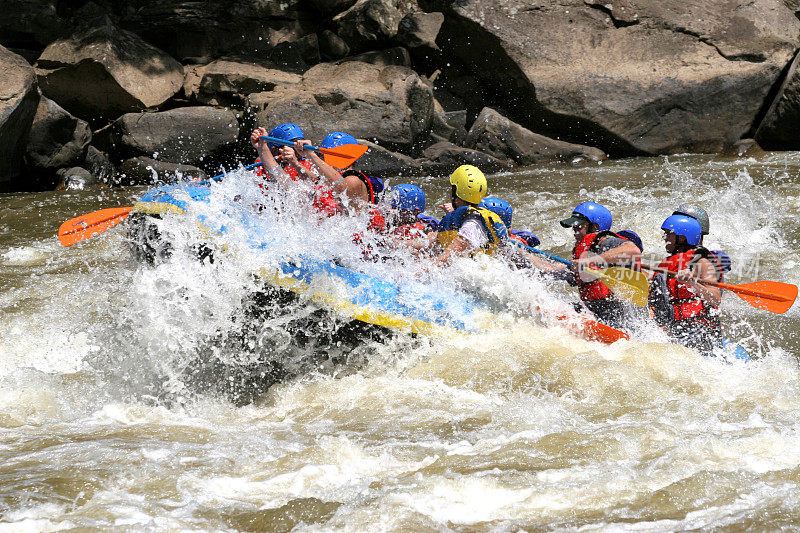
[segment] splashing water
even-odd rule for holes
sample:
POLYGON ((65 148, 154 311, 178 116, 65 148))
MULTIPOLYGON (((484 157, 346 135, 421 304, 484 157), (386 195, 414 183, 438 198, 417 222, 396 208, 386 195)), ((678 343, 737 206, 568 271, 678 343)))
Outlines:
MULTIPOLYGON (((768 529, 797 527, 800 463, 797 310, 778 316, 755 310, 731 294, 722 299, 726 336, 740 339, 758 359, 749 364, 727 364, 666 343, 655 331, 610 346, 584 341, 538 320, 532 308, 566 308, 575 291, 488 260, 458 261, 448 273, 427 270, 401 251, 400 261, 366 262, 352 239, 367 217, 316 219, 300 189, 281 195, 282 205, 269 205, 248 172, 238 172, 213 185, 208 203, 192 203, 191 221, 200 216, 213 239, 179 216, 157 221, 158 231, 171 241, 172 253, 153 267, 138 264, 127 251, 126 232, 117 230, 64 250, 52 235, 61 220, 115 203, 128 204, 140 193, 122 190, 94 197, 81 193, 0 196, 0 227, 16 228, 0 237, 0 529, 41 531, 86 528, 257 530, 404 529, 464 530, 573 529, 597 530, 768 529), (288 260, 335 260, 382 279, 471 293, 497 314, 492 328, 478 334, 419 336, 346 330, 347 320, 302 301, 282 301, 252 275, 288 260), (213 258, 197 259, 198 245, 211 243, 213 258), (242 216, 265 204, 258 216, 242 216)), ((724 160, 693 156, 616 161, 596 167, 555 167, 490 177, 491 194, 507 199, 515 208, 514 227, 539 234, 545 251, 567 256, 572 234, 556 224, 580 201, 592 198, 612 208, 616 228, 637 230, 654 261, 664 256, 658 225, 678 204, 690 201, 706 208, 712 220, 708 246, 725 250, 734 259, 733 283, 765 279, 798 283, 797 177, 800 159, 796 154, 769 154, 757 160, 724 160)), ((429 193, 429 206, 446 195, 446 184, 430 179, 420 183, 429 193)))

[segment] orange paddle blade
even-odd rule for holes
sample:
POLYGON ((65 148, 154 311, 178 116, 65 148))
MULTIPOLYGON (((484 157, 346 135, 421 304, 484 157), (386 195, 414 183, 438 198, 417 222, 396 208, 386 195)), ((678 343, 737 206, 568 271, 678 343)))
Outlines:
POLYGON ((564 315, 560 315, 555 317, 559 320, 568 322, 568 329, 575 334, 588 340, 595 341, 607 344, 611 344, 622 339, 629 339, 629 335, 622 331, 583 316, 575 315, 568 316, 564 315))
POLYGON ((735 285, 723 283, 717 283, 719 287, 734 292, 741 298, 754 307, 780 314, 784 313, 789 310, 797 298, 798 292, 798 286, 786 283, 771 281, 757 281, 755 282, 735 285))
POLYGON ((60 243, 65 246, 69 246, 102 233, 124 220, 130 212, 133 207, 122 207, 120 208, 110 208, 104 209, 87 214, 68 220, 61 224, 58 231, 58 235, 60 243))
POLYGON ((323 154, 326 163, 334 167, 342 169, 348 168, 368 150, 368 146, 357 144, 346 144, 333 148, 319 148, 319 152, 323 154))

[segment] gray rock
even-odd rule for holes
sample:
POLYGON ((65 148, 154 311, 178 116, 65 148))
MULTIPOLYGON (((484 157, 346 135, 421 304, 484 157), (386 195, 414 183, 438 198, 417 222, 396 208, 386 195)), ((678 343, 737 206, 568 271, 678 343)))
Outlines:
POLYGON ((116 148, 123 157, 129 156, 143 155, 161 160, 185 163, 196 163, 235 142, 238 138, 239 128, 236 116, 232 111, 207 107, 185 107, 162 112, 148 113, 136 113, 123 115, 114 125, 116 148))
POLYGON ((508 161, 503 161, 480 151, 462 148, 448 142, 439 142, 427 148, 423 153, 423 159, 417 161, 426 174, 437 176, 448 176, 458 167, 465 164, 474 165, 486 173, 498 172, 510 169, 511 165, 508 161))
POLYGON ((408 50, 402 47, 394 47, 387 49, 367 52, 353 56, 348 57, 338 62, 354 61, 366 63, 379 66, 387 66, 394 65, 398 66, 411 67, 411 58, 408 50))
POLYGON ((798 66, 800 62, 800 53, 794 59, 788 71, 785 79, 778 91, 775 98, 758 128, 755 136, 759 144, 768 150, 800 150, 800 70, 798 66))
POLYGON ((322 12, 329 15, 345 11, 351 7, 356 3, 356 0, 312 0, 312 3, 322 12))
POLYGON ((65 167, 71 167, 81 162, 84 158, 87 146, 91 140, 91 130, 86 122, 73 116, 50 99, 42 96, 30 132, 29 140, 26 151, 27 160, 31 166, 39 170, 55 169, 65 167))
POLYGON ((157 107, 177 93, 183 82, 183 67, 164 52, 148 44, 135 34, 107 25, 54 42, 45 49, 37 63, 37 73, 43 93, 73 114, 84 119, 101 119, 115 118, 125 113, 157 107))
POLYGON ((405 15, 411 12, 420 11, 414 0, 359 0, 346 11, 335 16, 333 20, 337 27, 337 32, 354 50, 361 51, 387 45, 397 34, 400 22, 405 15))
POLYGON ((370 146, 368 150, 355 164, 353 168, 361 171, 369 175, 380 177, 409 176, 418 175, 420 172, 419 166, 413 158, 387 149, 371 142, 361 140, 360 143, 370 146))
POLYGON ((318 30, 319 18, 306 15, 307 7, 303 6, 301 11, 300 0, 227 2, 216 0, 196 0, 189 2, 181 0, 145 0, 134 2, 120 2, 136 6, 123 18, 122 25, 183 62, 191 57, 217 58, 233 54, 264 58, 280 43, 293 42, 318 30))
POLYGON ((734 0, 698 0, 691 2, 644 0, 599 3, 576 0, 531 5, 527 0, 462 0, 453 4, 436 42, 452 53, 504 101, 514 117, 537 132, 579 143, 594 144, 613 154, 662 153, 717 150, 738 141, 752 126, 771 88, 799 45, 800 21, 772 0, 755 0, 745 3, 734 0))
POLYGON ((554 160, 569 161, 580 159, 599 161, 606 158, 605 154, 599 149, 556 140, 534 133, 506 118, 491 108, 484 108, 469 131, 466 141, 467 146, 487 153, 501 160, 511 160, 520 165, 530 165, 541 162, 554 160))
POLYGON ((444 21, 444 14, 440 12, 432 13, 409 13, 400 21, 396 38, 397 41, 409 48, 413 49, 422 47, 437 50, 440 49, 436 43, 436 39, 444 21))
POLYGON ((20 46, 35 48, 45 46, 62 35, 66 26, 66 21, 57 15, 56 0, 3 0, 0 6, 0 44, 16 43, 20 46))
POLYGON ((103 182, 86 169, 79 167, 73 167, 69 168, 62 168, 57 171, 58 180, 56 190, 82 190, 92 188, 101 188, 106 186, 103 182))
POLYGON ((294 122, 302 125, 305 133, 311 140, 319 140, 330 131, 345 131, 359 138, 376 140, 385 147, 408 150, 429 131, 433 112, 433 98, 431 89, 410 69, 397 66, 382 67, 358 62, 346 62, 339 64, 320 64, 306 71, 300 84, 278 86, 272 91, 249 96, 249 104, 256 115, 257 123, 268 128, 283 122, 294 122))
POLYGON ((184 179, 202 180, 206 178, 206 174, 200 169, 194 166, 161 161, 146 157, 136 157, 124 161, 118 168, 116 179, 119 183, 126 185, 150 185, 160 182, 174 182, 184 179))
POLYGON ((36 78, 33 68, 20 56, 0 46, 0 145, 2 152, 0 159, 0 189, 7 189, 11 187, 11 182, 21 176, 24 152, 30 128, 35 116, 40 96, 37 87, 36 78))
POLYGON ((340 59, 346 56, 350 53, 350 48, 344 40, 336 34, 330 30, 325 30, 319 34, 318 39, 321 56, 325 59, 330 60, 340 59))
POLYGON ((298 83, 301 79, 300 75, 272 68, 265 67, 254 63, 220 59, 204 66, 195 66, 187 68, 184 84, 184 91, 186 96, 203 104, 214 105, 231 105, 240 106, 244 104, 245 98, 248 94, 273 90, 279 84, 287 84, 298 83))
POLYGON ((113 177, 115 173, 115 168, 108 156, 99 150, 94 146, 90 145, 87 149, 85 158, 82 166, 92 173, 93 176, 105 183, 111 183, 113 177))

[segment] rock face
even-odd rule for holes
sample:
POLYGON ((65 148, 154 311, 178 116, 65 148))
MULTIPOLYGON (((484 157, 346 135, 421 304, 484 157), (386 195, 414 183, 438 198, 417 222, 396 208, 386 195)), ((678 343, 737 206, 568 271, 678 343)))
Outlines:
POLYGON ((491 108, 484 108, 481 112, 467 135, 466 145, 489 154, 501 160, 511 160, 520 165, 531 165, 539 162, 556 160, 571 161, 576 159, 599 161, 606 158, 605 154, 598 149, 551 139, 532 132, 504 117, 491 108))
POLYGON ((384 67, 357 62, 345 62, 337 65, 321 64, 308 70, 299 84, 277 86, 274 91, 250 95, 249 104, 256 112, 257 124, 267 126, 287 122, 302 124, 306 135, 315 142, 331 131, 345 131, 358 138, 372 139, 391 149, 408 149, 429 130, 433 111, 433 97, 431 88, 422 81, 418 75, 406 67, 396 66, 384 67))
POLYGON ((41 97, 31 130, 26 153, 28 161, 32 167, 43 170, 51 170, 76 165, 84 159, 87 146, 91 140, 91 131, 87 123, 71 115, 57 104, 46 97, 41 97))
POLYGON ((203 104, 216 105, 242 105, 244 96, 249 94, 273 90, 277 85, 298 83, 301 79, 300 75, 250 63, 226 60, 218 60, 204 66, 191 69, 187 72, 184 88, 186 96, 203 104))
POLYGON ((757 131, 756 138, 761 146, 770 150, 800 150, 800 70, 798 66, 800 62, 800 54, 798 54, 792 63, 774 101, 757 131))
POLYGON ((271 55, 275 48, 282 43, 291 44, 314 32, 320 21, 310 13, 307 5, 301 9, 299 0, 266 1, 262 0, 247 0, 232 2, 213 0, 197 0, 189 2, 182 0, 139 0, 134 3, 125 1, 121 4, 134 4, 122 18, 121 26, 135 32, 156 46, 181 60, 193 57, 216 58, 231 54, 244 54, 263 58, 271 55))
POLYGON ((183 67, 176 61, 158 49, 146 43, 135 34, 106 25, 53 43, 46 48, 37 62, 39 81, 43 93, 73 114, 86 119, 115 118, 123 114, 155 107, 163 103, 175 94, 183 85, 183 67))
POLYGON ((126 160, 120 165, 116 179, 119 183, 127 185, 151 185, 159 181, 172 182, 182 179, 194 179, 198 180, 205 179, 207 175, 200 169, 190 165, 184 165, 160 161, 146 157, 137 157, 126 160))
POLYGON ((136 113, 123 115, 114 125, 117 151, 124 157, 133 157, 139 155, 153 157, 156 153, 158 159, 176 163, 189 163, 198 162, 237 140, 239 131, 236 115, 232 111, 207 107, 186 107, 163 112, 149 113, 136 113))
POLYGON ((332 19, 338 28, 337 32, 348 44, 353 50, 362 51, 371 47, 376 48, 387 45, 397 34, 400 22, 404 16, 412 12, 420 11, 414 0, 359 0, 346 11, 337 15, 332 19))
POLYGON ((474 165, 486 173, 510 170, 510 163, 478 151, 460 147, 448 142, 439 142, 427 148, 423 153, 425 160, 421 161, 421 166, 425 173, 440 176, 448 176, 458 167, 465 164, 474 165))
POLYGON ((64 30, 64 21, 58 16, 56 8, 56 0, 4 0, 0 6, 0 35, 3 39, 3 43, 12 42, 12 46, 31 47, 47 45, 59 36, 64 30))
POLYGON ((613 154, 660 153, 716 150, 732 144, 751 129, 765 98, 797 46, 800 23, 785 7, 771 0, 697 0, 689 3, 676 0, 568 0, 532 4, 525 0, 461 0, 452 4, 437 41, 496 92, 496 100, 512 113, 512 117, 535 131, 575 142, 597 146, 613 154))
POLYGON ((9 187, 11 181, 16 179, 21 175, 24 153, 28 134, 36 113, 39 97, 34 70, 22 57, 0 46, 0 153, 0 189, 9 187))

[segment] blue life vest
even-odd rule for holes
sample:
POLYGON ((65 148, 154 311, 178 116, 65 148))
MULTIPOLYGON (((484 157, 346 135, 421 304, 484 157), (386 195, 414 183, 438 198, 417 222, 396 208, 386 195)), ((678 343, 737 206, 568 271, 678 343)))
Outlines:
POLYGON ((419 214, 417 217, 419 221, 426 225, 426 231, 438 231, 439 224, 439 220, 433 217, 423 214, 419 214))

